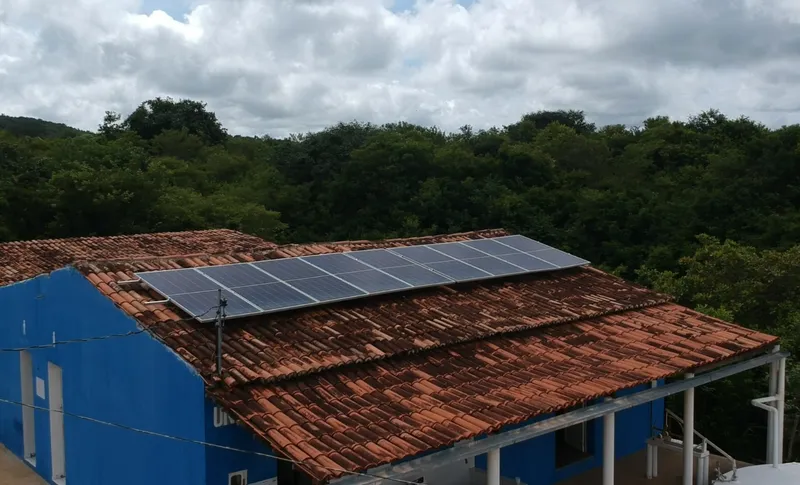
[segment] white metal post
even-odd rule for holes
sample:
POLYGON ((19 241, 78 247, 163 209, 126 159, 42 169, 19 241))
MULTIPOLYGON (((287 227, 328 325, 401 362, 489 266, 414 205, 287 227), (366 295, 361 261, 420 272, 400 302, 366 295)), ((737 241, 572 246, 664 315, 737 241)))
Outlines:
MULTIPOLYGON (((603 416, 603 480, 602 485, 614 485, 615 443, 615 413, 611 412, 603 416)), ((611 398, 606 398, 606 401, 611 401, 611 398)))
POLYGON ((785 378, 786 358, 780 358, 777 381, 776 422, 777 420, 775 433, 777 433, 778 439, 775 440, 777 448, 776 450, 777 464, 779 465, 783 463, 783 452, 784 418, 785 396, 785 378))
MULTIPOLYGON (((693 479, 693 467, 694 451, 693 447, 694 433, 694 399, 695 389, 691 388, 684 391, 684 414, 683 418, 684 422, 683 431, 684 429, 683 444, 683 485, 692 485, 693 479)), ((685 377, 688 379, 695 376, 691 373, 687 373, 685 377)))
POLYGON ((500 448, 495 448, 487 452, 487 485, 500 485, 500 448))
MULTIPOLYGON (((657 476, 657 457, 658 449, 652 442, 652 438, 657 435, 653 431, 653 418, 652 414, 653 406, 653 401, 650 402, 651 410, 650 434, 651 438, 648 440, 647 451, 647 478, 651 479, 657 476)), ((652 389, 658 387, 658 381, 653 379, 650 383, 650 388, 652 389)))
POLYGON ((696 485, 708 485, 709 472, 709 453, 707 449, 707 444, 706 440, 703 440, 700 455, 697 459, 696 481, 696 485))
MULTIPOLYGON (((768 419, 767 434, 767 461, 775 465, 777 464, 774 450, 775 444, 774 445, 775 440, 780 438, 773 435, 777 427, 776 413, 768 412, 767 415, 768 419)), ((769 391, 768 396, 777 396, 777 383, 779 371, 779 362, 776 361, 770 364, 769 384, 769 391)), ((768 406, 776 406, 769 402, 768 406)))

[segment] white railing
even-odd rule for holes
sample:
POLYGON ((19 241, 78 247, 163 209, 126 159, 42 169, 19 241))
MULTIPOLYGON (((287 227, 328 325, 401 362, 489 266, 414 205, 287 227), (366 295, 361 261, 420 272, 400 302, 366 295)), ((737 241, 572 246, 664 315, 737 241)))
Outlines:
MULTIPOLYGON (((700 438, 701 442, 699 445, 695 445, 695 447, 699 447, 701 451, 706 451, 708 447, 712 448, 721 456, 730 462, 731 466, 731 477, 730 481, 735 481, 737 477, 737 463, 735 459, 721 448, 699 432, 694 429, 694 435, 700 438)), ((684 421, 675 413, 667 409, 666 412, 666 416, 667 420, 672 419, 679 423, 683 428, 684 421)), ((717 469, 715 481, 720 480, 722 475, 718 467, 717 469)))

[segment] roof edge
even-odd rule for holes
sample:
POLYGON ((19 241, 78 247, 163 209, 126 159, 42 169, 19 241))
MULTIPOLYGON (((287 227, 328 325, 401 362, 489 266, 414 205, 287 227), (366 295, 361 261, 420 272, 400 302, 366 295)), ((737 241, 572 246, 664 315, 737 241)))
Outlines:
MULTIPOLYGON (((651 382, 655 379, 649 377, 629 382, 610 393, 592 395, 584 399, 576 399, 569 403, 546 410, 528 415, 519 419, 514 419, 492 426, 480 433, 475 433, 463 439, 451 441, 443 446, 449 447, 461 442, 481 436, 505 432, 504 428, 515 426, 546 414, 565 410, 581 403, 604 397, 620 391, 632 388, 651 382)), ((372 468, 358 468, 351 470, 325 468, 301 462, 297 464, 319 484, 328 483, 333 479, 352 474, 363 474, 372 468)), ((269 444, 277 453, 280 444, 269 437, 267 433, 252 425, 249 419, 239 413, 222 399, 220 399, 209 392, 210 397, 228 412, 237 417, 238 424, 269 444)), ((721 365, 735 362, 743 356, 748 354, 756 357, 763 354, 770 346, 774 346, 779 340, 776 336, 772 341, 764 343, 752 349, 735 353, 727 358, 716 361, 721 365)), ((663 373, 656 379, 665 379, 695 370, 702 366, 690 366, 675 372, 663 373)), ((379 467, 392 463, 407 460, 420 455, 421 454, 408 454, 392 460, 383 460, 375 466, 379 467)))

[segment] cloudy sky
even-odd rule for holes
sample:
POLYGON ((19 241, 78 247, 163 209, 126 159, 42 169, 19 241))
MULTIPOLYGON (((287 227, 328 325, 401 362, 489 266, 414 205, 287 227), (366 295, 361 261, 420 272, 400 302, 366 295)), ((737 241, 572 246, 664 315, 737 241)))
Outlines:
POLYGON ((639 124, 654 113, 682 119, 714 106, 730 116, 743 114, 773 126, 800 120, 800 0, 69 0, 0 0, 0 113, 38 117, 95 130, 107 109, 126 114, 142 101, 158 96, 186 97, 206 101, 232 133, 282 135, 318 129, 338 121, 359 120, 379 123, 402 120, 453 130, 464 124, 482 127, 512 123, 524 113, 541 109, 582 108, 594 122, 639 124))

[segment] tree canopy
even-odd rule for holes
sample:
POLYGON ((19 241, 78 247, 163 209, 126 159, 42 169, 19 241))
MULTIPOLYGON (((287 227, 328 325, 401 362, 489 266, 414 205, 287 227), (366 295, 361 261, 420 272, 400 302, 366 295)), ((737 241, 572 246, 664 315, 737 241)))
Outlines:
MULTIPOLYGON (((507 126, 478 131, 467 125, 454 133, 403 123, 386 124, 341 123, 316 133, 299 134, 286 138, 230 136, 203 102, 159 98, 146 101, 128 116, 108 112, 97 133, 74 131, 43 122, 0 123, 0 240, 98 235, 227 227, 283 242, 399 237, 501 227, 581 255, 599 267, 674 295, 680 302, 717 316, 782 336, 785 349, 798 350, 800 310, 800 124, 773 129, 746 118, 729 118, 714 109, 681 122, 662 117, 647 118, 640 127, 595 126, 579 111, 546 111, 528 114, 507 126)), ((750 423, 752 432, 763 437, 765 416, 748 406, 755 388, 765 391, 763 376, 752 374, 744 387, 721 383, 699 394, 698 408, 707 411, 698 423, 704 433, 743 460, 763 461, 763 439, 742 438, 737 421, 750 423), (723 401, 727 414, 707 412, 723 401)), ((799 367, 790 364, 790 397, 799 367)), ((792 396, 787 409, 797 414, 798 400, 792 396)))

